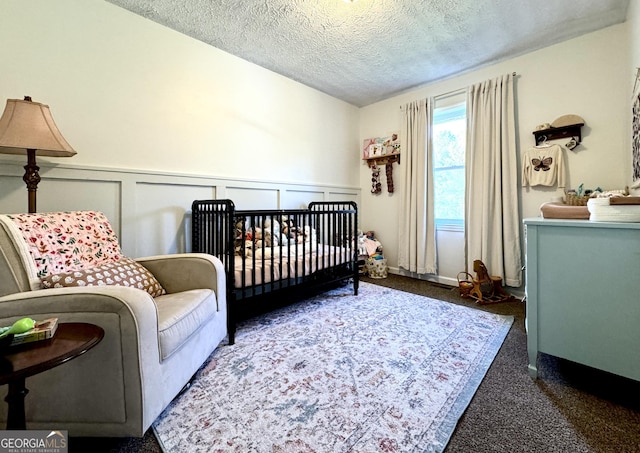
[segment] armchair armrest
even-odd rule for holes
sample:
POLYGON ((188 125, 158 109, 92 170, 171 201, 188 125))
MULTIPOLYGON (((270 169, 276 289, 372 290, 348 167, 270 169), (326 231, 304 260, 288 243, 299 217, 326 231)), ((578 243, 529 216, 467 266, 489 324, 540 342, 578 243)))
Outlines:
POLYGON ((139 289, 117 286, 94 286, 90 287, 72 287, 27 291, 0 297, 0 325, 7 325, 22 317, 28 316, 38 320, 56 316, 60 322, 86 322, 101 326, 105 331, 104 339, 89 353, 60 367, 30 378, 31 401, 38 401, 38 413, 42 420, 64 420, 69 429, 100 423, 105 433, 125 431, 137 436, 144 431, 143 413, 157 414, 166 402, 153 396, 161 394, 164 385, 158 331, 158 317, 156 305, 149 294, 139 289))
POLYGON ((216 257, 208 254, 200 253, 185 253, 181 254, 164 255, 136 258, 137 261, 148 269, 166 290, 170 294, 193 289, 202 289, 206 288, 214 290, 218 296, 224 295, 226 290, 226 276, 222 262, 216 257))
POLYGON ((118 318, 122 337, 126 336, 148 352, 151 348, 159 356, 157 332, 158 318, 156 305, 148 293, 134 288, 118 286, 92 286, 90 287, 70 287, 21 292, 0 297, 0 318, 9 322, 27 316, 37 319, 54 316, 58 317, 61 322, 87 322, 100 325, 99 320, 106 315, 113 315, 118 318))

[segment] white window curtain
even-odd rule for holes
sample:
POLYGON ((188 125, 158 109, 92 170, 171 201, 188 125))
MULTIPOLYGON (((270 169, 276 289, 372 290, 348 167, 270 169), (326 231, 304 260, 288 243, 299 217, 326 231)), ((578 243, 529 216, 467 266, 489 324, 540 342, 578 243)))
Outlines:
POLYGON ((437 273, 434 210, 431 134, 432 114, 432 99, 424 99, 410 103, 402 108, 402 124, 400 132, 400 141, 402 148, 402 170, 404 174, 401 203, 399 213, 399 240, 398 263, 401 268, 420 274, 437 273))
POLYGON ((507 286, 517 287, 521 285, 521 257, 517 175, 513 73, 470 86, 467 93, 468 136, 466 155, 465 254, 467 269, 473 269, 473 261, 479 259, 483 261, 492 275, 499 275, 507 286))

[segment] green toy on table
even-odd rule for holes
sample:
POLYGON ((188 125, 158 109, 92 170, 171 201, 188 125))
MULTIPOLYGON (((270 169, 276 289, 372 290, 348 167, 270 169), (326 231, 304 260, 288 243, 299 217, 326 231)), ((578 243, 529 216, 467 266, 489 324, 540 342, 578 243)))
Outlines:
POLYGON ((27 317, 20 319, 13 323, 13 325, 6 327, 0 327, 0 338, 4 338, 6 336, 10 334, 19 334, 27 332, 32 329, 33 329, 36 323, 34 319, 27 317))

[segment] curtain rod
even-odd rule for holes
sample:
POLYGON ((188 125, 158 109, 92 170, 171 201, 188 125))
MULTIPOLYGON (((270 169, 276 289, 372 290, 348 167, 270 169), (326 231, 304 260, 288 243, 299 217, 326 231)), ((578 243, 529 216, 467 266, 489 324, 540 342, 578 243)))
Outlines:
MULTIPOLYGON (((466 88, 461 88, 459 89, 453 90, 445 93, 434 96, 434 99, 444 98, 453 95, 463 92, 466 88)), ((512 75, 513 77, 517 76, 517 72, 513 72, 512 75)), ((400 109, 404 108, 400 105, 400 109)), ((640 67, 639 69, 639 74, 640 72, 640 67)))

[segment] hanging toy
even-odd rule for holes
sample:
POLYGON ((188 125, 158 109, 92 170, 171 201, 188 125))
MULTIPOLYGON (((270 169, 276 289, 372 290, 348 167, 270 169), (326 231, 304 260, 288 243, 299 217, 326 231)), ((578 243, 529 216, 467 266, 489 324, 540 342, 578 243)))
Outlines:
POLYGON ((392 163, 389 163, 385 165, 388 192, 393 194, 394 190, 393 180, 392 167, 392 163))
POLYGON ((371 193, 376 194, 380 193, 381 191, 380 172, 380 168, 376 165, 375 164, 371 167, 372 171, 372 186, 371 193))

